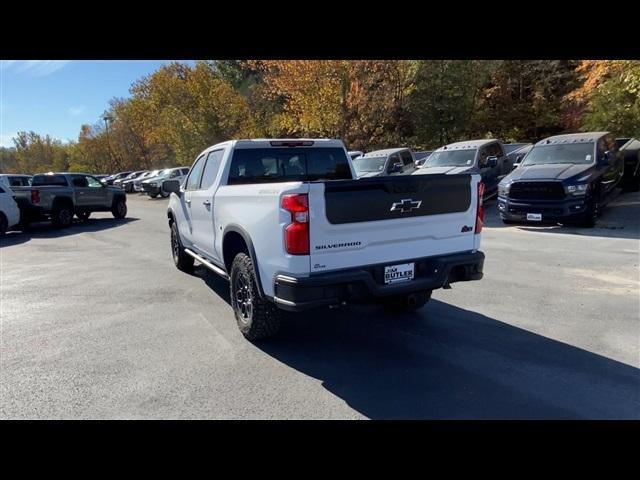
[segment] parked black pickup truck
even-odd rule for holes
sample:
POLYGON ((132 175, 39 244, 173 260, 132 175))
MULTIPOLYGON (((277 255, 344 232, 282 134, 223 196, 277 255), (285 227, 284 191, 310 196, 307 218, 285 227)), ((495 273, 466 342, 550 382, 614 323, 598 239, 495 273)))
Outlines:
POLYGON ((549 137, 537 143, 514 170, 498 184, 498 209, 504 223, 513 223, 513 221, 574 223, 587 227, 593 227, 602 208, 609 200, 613 191, 619 184, 624 171, 624 160, 617 147, 613 135, 607 132, 590 132, 549 137))
POLYGON ((105 185, 91 175, 79 173, 47 173, 33 176, 31 186, 26 187, 13 187, 16 200, 21 211, 22 223, 26 224, 48 217, 54 225, 64 227, 71 225, 74 214, 82 221, 86 221, 93 211, 110 211, 115 218, 124 218, 127 212, 126 195, 122 189, 105 185))

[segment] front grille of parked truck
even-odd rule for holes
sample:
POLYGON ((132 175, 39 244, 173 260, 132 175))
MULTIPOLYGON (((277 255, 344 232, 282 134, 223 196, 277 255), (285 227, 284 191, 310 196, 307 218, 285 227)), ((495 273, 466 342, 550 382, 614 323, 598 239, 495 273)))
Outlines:
POLYGON ((512 183, 509 192, 509 198, 514 199, 550 200, 560 200, 565 198, 565 192, 561 183, 554 181, 549 181, 545 182, 516 182, 512 183))

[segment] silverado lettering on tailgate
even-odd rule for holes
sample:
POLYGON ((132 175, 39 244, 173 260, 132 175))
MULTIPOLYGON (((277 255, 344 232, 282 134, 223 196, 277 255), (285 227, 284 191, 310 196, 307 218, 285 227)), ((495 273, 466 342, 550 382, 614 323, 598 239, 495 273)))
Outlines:
POLYGON ((315 248, 317 250, 333 249, 349 247, 354 247, 359 246, 362 244, 359 240, 355 242, 337 243, 336 244, 316 245, 315 248))

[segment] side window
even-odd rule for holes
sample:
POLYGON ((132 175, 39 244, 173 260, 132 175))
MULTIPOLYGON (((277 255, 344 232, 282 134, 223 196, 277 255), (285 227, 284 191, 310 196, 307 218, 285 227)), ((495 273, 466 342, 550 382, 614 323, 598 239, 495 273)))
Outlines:
POLYGON ((179 171, 181 171, 181 175, 186 175, 188 174, 190 169, 188 168, 183 168, 179 171))
POLYGON ((482 168, 486 167, 487 163, 487 159, 489 155, 489 152, 487 147, 483 147, 479 152, 479 167, 482 168))
POLYGON ((402 158, 403 163, 405 166, 413 164, 413 159, 410 152, 408 151, 402 151, 400 154, 402 158))
POLYGON ((102 184, 96 179, 95 178, 90 176, 86 176, 85 179, 87 183, 88 187, 93 188, 102 188, 102 184))
POLYGON ((496 157, 500 158, 504 156, 504 153, 502 148, 500 144, 496 143, 492 145, 493 149, 492 155, 496 156, 496 157))
POLYGON ((397 163, 402 163, 401 159, 399 155, 400 154, 394 154, 390 157, 389 164, 389 169, 390 169, 397 163))
POLYGON ((601 161, 604 159, 604 155, 607 150, 607 148, 604 139, 600 139, 598 142, 597 146, 597 150, 598 160, 601 161))
POLYGON ((200 174, 201 174, 205 157, 206 156, 202 155, 196 161, 192 167, 189 175, 187 178, 185 185, 185 190, 197 190, 199 185, 200 179, 200 174))
POLYGON ((179 170, 175 170, 173 171, 172 171, 169 177, 170 179, 179 177, 180 175, 181 177, 181 171, 179 170))
POLYGON ((76 176, 74 177, 73 178, 73 185, 76 187, 88 187, 88 183, 86 177, 76 176))
POLYGON ((224 152, 224 150, 217 150, 211 152, 208 154, 202 177, 200 184, 200 189, 203 190, 209 189, 213 184, 216 178, 221 164, 221 160, 224 152))

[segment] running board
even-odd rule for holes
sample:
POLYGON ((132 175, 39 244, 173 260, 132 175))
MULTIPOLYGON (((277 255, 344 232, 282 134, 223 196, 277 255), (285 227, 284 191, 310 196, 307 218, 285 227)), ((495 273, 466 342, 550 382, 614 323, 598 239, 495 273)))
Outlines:
POLYGON ((223 278, 228 280, 229 278, 228 274, 221 268, 213 264, 194 252, 186 248, 183 250, 189 255, 209 269, 223 278))

